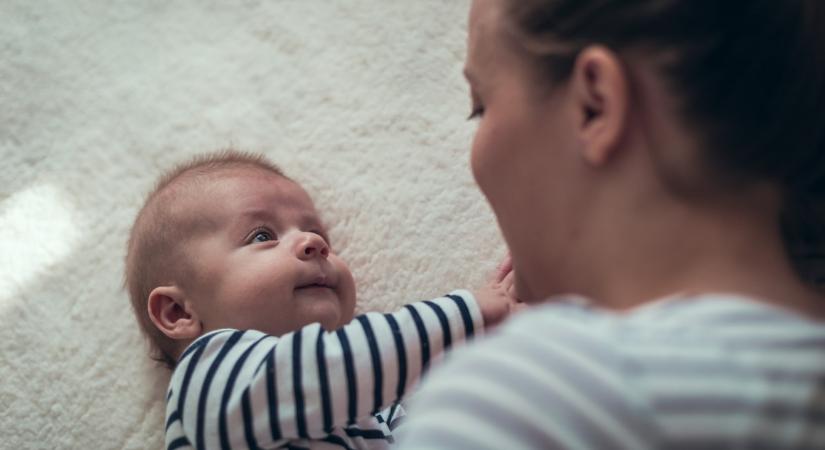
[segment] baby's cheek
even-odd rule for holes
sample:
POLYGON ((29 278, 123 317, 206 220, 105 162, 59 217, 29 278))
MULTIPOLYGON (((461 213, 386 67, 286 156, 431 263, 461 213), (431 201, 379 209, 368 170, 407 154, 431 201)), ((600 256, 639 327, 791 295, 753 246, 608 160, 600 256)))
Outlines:
POLYGON ((265 286, 249 284, 244 286, 239 286, 234 297, 234 301, 227 305, 228 309, 225 313, 229 316, 235 316, 242 317, 245 327, 265 331, 271 328, 278 328, 278 322, 290 315, 285 306, 290 305, 292 292, 276 286, 265 286))
POLYGON ((341 301, 341 318, 344 324, 348 323, 353 319, 356 303, 356 288, 354 279, 349 270, 346 270, 339 285, 339 298, 341 301))

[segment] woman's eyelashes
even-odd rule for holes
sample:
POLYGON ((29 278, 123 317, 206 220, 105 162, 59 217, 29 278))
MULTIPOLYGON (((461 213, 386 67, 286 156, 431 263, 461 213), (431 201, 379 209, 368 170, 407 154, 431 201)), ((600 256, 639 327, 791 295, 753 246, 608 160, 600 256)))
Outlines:
POLYGON ((483 117, 484 112, 484 108, 478 98, 478 96, 475 92, 471 92, 471 112, 467 120, 471 120, 483 117))

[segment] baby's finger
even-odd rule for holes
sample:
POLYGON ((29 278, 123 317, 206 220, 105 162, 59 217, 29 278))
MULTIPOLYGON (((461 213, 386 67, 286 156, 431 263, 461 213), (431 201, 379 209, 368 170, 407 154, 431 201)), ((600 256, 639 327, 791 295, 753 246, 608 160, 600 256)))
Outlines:
POLYGON ((529 306, 528 304, 522 303, 517 303, 510 306, 510 314, 514 314, 524 310, 528 308, 529 306))
POLYGON ((496 272, 495 283, 501 283, 508 274, 512 273, 513 269, 512 258, 508 251, 508 253, 504 259, 498 266, 496 272))
POLYGON ((499 283, 503 286, 508 287, 512 287, 514 284, 515 272, 511 270, 507 273, 504 276, 499 283))
POLYGON ((509 298, 516 302, 521 302, 518 298, 515 286, 514 279, 514 272, 510 272, 505 278, 501 284, 509 298))

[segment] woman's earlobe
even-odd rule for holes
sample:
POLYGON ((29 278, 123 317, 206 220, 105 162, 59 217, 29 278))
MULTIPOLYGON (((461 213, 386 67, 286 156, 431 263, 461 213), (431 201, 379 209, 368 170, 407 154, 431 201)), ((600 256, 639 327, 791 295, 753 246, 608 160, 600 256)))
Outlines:
POLYGON ((187 304, 183 290, 176 286, 160 286, 151 291, 147 304, 148 314, 155 326, 165 335, 175 340, 187 340, 197 338, 202 332, 202 325, 196 311, 187 304))
POLYGON ((579 131, 580 139, 583 144, 583 156, 589 164, 600 166, 604 164, 613 156, 625 131, 627 119, 628 85, 626 73, 619 57, 611 50, 601 46, 592 46, 583 50, 577 58, 573 74, 573 82, 575 99, 579 113, 579 131))

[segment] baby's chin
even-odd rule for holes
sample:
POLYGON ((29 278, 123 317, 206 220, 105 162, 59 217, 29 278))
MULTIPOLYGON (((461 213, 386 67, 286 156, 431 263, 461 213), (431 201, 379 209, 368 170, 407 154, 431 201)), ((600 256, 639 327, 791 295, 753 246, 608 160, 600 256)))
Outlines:
POLYGON ((326 288, 312 288, 296 290, 294 301, 302 303, 303 316, 305 325, 312 323, 320 323, 325 330, 330 331, 338 329, 352 320, 354 312, 350 302, 342 301, 339 296, 334 290, 326 288))
POLYGON ((319 311, 317 320, 312 321, 319 323, 325 331, 333 331, 342 327, 352 321, 352 315, 346 315, 341 312, 339 307, 339 309, 335 311, 319 311))

